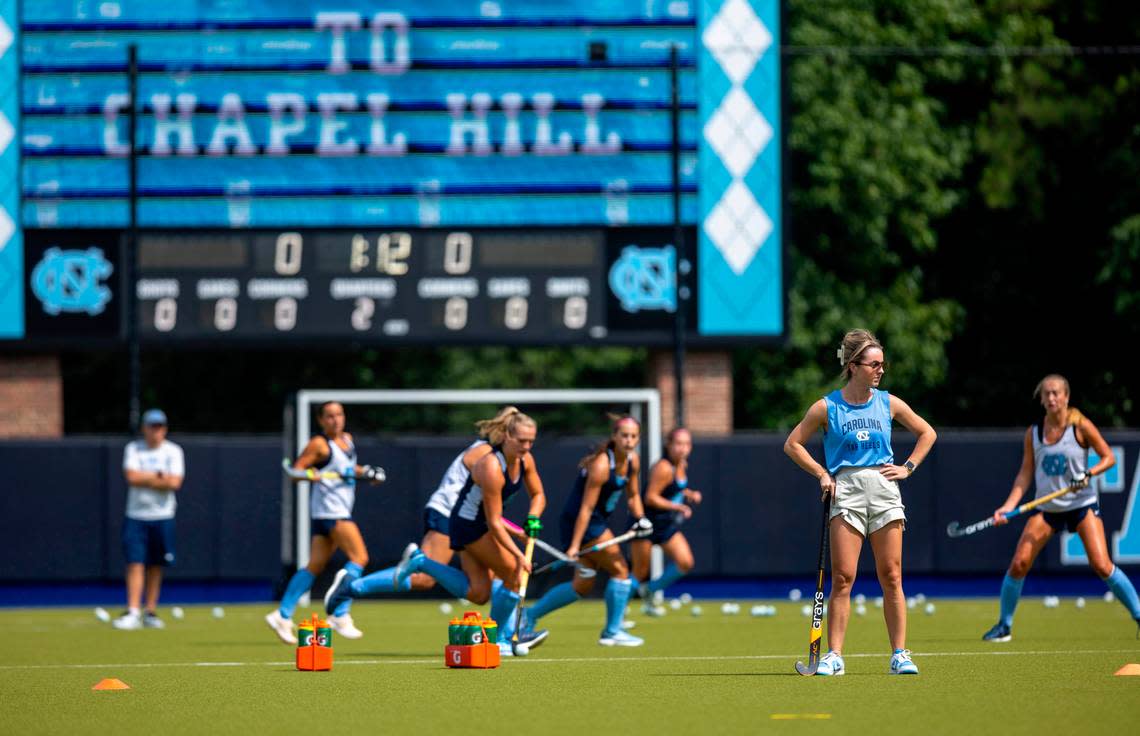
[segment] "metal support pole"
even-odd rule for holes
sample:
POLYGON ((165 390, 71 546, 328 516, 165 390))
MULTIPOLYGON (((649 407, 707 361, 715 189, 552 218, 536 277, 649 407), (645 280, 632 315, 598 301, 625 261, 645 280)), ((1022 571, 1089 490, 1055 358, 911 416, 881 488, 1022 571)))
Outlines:
POLYGON ((138 46, 131 43, 128 48, 128 78, 130 113, 129 118, 129 219, 127 233, 127 245, 123 266, 125 273, 126 292, 125 299, 127 304, 126 335, 128 344, 129 378, 129 434, 138 431, 140 416, 140 352, 137 328, 137 291, 135 285, 135 275, 137 266, 138 220, 137 153, 136 149, 138 104, 138 46))
POLYGON ((689 271, 682 219, 682 207, 680 171, 681 136, 680 129, 680 117, 681 105, 679 85, 679 66, 678 45, 672 44, 670 51, 671 108, 671 145, 673 225, 674 232, 676 304, 674 316, 675 426, 685 426, 685 402, 684 391, 686 316, 689 294, 686 275, 689 271))

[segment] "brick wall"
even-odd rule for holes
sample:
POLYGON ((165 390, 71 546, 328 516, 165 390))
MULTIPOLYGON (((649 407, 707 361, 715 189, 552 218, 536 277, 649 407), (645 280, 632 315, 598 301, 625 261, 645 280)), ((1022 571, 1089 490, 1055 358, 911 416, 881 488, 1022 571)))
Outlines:
POLYGON ((0 357, 0 438, 53 438, 63 436, 63 397, 62 380, 58 355, 44 356, 12 356, 0 357))
MULTIPOLYGON (((686 425, 694 434, 709 436, 730 435, 733 430, 733 383, 731 357, 728 352, 688 352, 685 357, 684 370, 684 390, 686 425)), ((658 351, 651 354, 649 368, 649 385, 658 388, 662 398, 662 428, 665 433, 675 425, 675 377, 672 351, 658 351)))

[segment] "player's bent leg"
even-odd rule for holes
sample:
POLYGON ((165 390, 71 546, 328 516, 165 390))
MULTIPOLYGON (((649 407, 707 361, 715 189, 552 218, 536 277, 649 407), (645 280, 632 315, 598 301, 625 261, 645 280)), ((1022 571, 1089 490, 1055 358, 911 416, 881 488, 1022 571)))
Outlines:
POLYGON ((683 534, 677 532, 665 542, 661 546, 666 555, 670 559, 660 577, 649 582, 648 589, 651 593, 664 590, 690 572, 694 563, 690 546, 683 534))
POLYGON ((998 622, 982 636, 982 640, 994 643, 1009 642, 1012 638, 1012 629, 1013 617, 1019 601, 1025 578, 1040 551, 1052 536, 1052 528, 1039 514, 1029 518, 1015 549, 1015 553, 1001 584, 998 622))
MULTIPOLYGON (((450 547, 450 537, 435 530, 428 530, 420 544, 420 548, 428 559, 445 566, 449 567, 455 553, 450 547)), ((430 590, 437 582, 427 571, 411 575, 410 584, 412 590, 430 590)), ((451 592, 450 587, 444 586, 451 592)))
POLYGON ((1077 526, 1077 531, 1084 545, 1091 567, 1114 595, 1128 611, 1133 620, 1140 624, 1140 598, 1130 579, 1120 568, 1113 564, 1109 555, 1102 520, 1090 510, 1077 526))

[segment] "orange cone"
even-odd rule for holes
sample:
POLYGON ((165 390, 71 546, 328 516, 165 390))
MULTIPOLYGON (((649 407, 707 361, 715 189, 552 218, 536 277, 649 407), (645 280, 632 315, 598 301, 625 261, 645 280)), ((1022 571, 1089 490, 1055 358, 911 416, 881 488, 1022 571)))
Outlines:
POLYGON ((1125 665, 1115 672, 1114 675, 1119 676, 1140 676, 1140 664, 1130 663, 1125 665))
POLYGON ((130 689, 130 686, 116 678, 105 678, 92 687, 92 690, 98 691, 105 690, 123 690, 130 689))

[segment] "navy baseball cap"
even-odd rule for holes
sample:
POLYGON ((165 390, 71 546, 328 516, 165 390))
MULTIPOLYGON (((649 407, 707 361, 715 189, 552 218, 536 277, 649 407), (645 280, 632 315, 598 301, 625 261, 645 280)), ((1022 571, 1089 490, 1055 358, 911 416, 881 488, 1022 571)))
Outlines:
POLYGON ((163 411, 157 408, 155 409, 150 409, 143 414, 142 423, 144 426, 149 425, 167 425, 167 417, 163 411))

